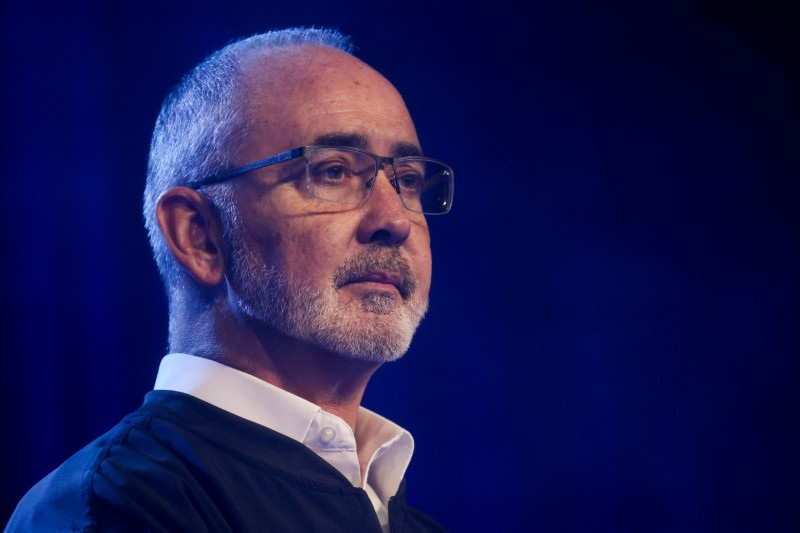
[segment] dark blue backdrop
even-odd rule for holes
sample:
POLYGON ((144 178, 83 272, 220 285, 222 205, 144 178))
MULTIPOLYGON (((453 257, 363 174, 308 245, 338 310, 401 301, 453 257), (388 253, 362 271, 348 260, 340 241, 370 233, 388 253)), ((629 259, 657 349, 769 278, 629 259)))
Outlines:
POLYGON ((431 220, 435 261, 431 311, 406 359, 381 369, 368 390, 365 404, 407 426, 416 436, 417 452, 408 475, 411 501, 455 530, 629 531, 796 530, 800 527, 798 468, 798 262, 798 18, 785 2, 668 2, 663 3, 567 1, 521 7, 503 0, 471 8, 458 1, 390 3, 301 1, 189 2, 3 3, 0 27, 3 84, 2 294, 4 354, 0 385, 3 419, 2 520, 35 481, 138 405, 151 383, 166 343, 166 305, 141 225, 140 204, 149 135, 163 96, 187 69, 233 38, 286 25, 328 25, 353 35, 359 56, 387 75, 405 95, 427 153, 456 163, 458 182, 453 214, 431 220))

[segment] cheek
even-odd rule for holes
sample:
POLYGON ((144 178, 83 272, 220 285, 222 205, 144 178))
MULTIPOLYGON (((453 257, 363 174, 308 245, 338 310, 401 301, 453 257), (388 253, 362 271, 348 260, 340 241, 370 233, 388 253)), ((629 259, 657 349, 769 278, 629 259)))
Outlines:
POLYGON ((282 259, 287 271, 300 279, 308 280, 317 286, 330 283, 334 272, 346 257, 349 243, 348 232, 341 223, 333 223, 312 217, 302 222, 285 228, 282 232, 282 259))
POLYGON ((257 209, 260 229, 257 233, 257 244, 268 265, 277 267, 288 275, 297 279, 313 282, 315 286, 320 286, 320 278, 324 284, 330 282, 334 270, 339 266, 346 252, 348 241, 347 237, 348 229, 353 234, 346 221, 321 215, 309 214, 307 202, 296 190, 285 187, 263 198, 257 209))
POLYGON ((430 289, 432 273, 432 261, 430 251, 428 251, 421 259, 419 269, 417 274, 420 291, 427 295, 430 289))
POLYGON ((412 228, 412 232, 417 232, 413 241, 413 245, 409 246, 407 252, 413 265, 420 291, 427 295, 430 287, 432 272, 432 258, 430 246, 430 238, 427 227, 428 226, 412 228))

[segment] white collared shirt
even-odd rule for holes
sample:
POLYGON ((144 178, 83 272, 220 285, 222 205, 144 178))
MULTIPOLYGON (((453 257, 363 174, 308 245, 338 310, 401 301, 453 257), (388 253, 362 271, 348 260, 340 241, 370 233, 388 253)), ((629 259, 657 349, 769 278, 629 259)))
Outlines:
POLYGON ((186 393, 233 414, 278 432, 303 444, 335 468, 355 486, 364 488, 369 496, 384 530, 388 531, 388 501, 397 491, 413 454, 414 443, 410 433, 388 420, 362 407, 358 410, 355 434, 345 421, 310 402, 251 375, 211 360, 187 354, 175 353, 163 357, 156 380, 154 390, 170 390, 186 393), (363 458, 367 465, 362 480, 358 457, 363 458))

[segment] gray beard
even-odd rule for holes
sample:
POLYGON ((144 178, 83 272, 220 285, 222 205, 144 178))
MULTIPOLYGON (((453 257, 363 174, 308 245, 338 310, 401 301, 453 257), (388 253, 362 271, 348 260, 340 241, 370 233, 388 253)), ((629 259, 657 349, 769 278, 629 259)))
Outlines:
POLYGON ((244 242, 242 229, 234 222, 226 237, 227 257, 231 260, 230 281, 238 296, 239 307, 245 315, 284 334, 341 356, 371 362, 386 362, 398 359, 408 350, 414 333, 427 310, 428 301, 417 294, 417 283, 406 261, 397 248, 373 244, 365 246, 359 253, 348 259, 338 268, 329 284, 322 289, 311 288, 305 280, 294 277, 274 265, 268 266, 248 248, 244 242), (338 289, 349 280, 357 277, 360 272, 382 270, 400 273, 404 281, 399 289, 403 300, 403 305, 397 308, 394 295, 383 292, 368 292, 358 301, 344 303, 340 301, 338 289))

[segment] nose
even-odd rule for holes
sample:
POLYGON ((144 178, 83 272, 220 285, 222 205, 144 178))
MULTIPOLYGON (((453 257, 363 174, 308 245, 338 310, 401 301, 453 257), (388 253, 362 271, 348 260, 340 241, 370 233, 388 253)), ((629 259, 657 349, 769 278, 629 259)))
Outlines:
POLYGON ((399 195, 390 180, 394 177, 391 167, 384 166, 378 173, 374 181, 369 195, 363 207, 364 215, 360 222, 358 232, 358 239, 363 243, 382 243, 394 245, 399 245, 406 241, 411 231, 411 222, 409 217, 412 213, 403 206, 399 195))

